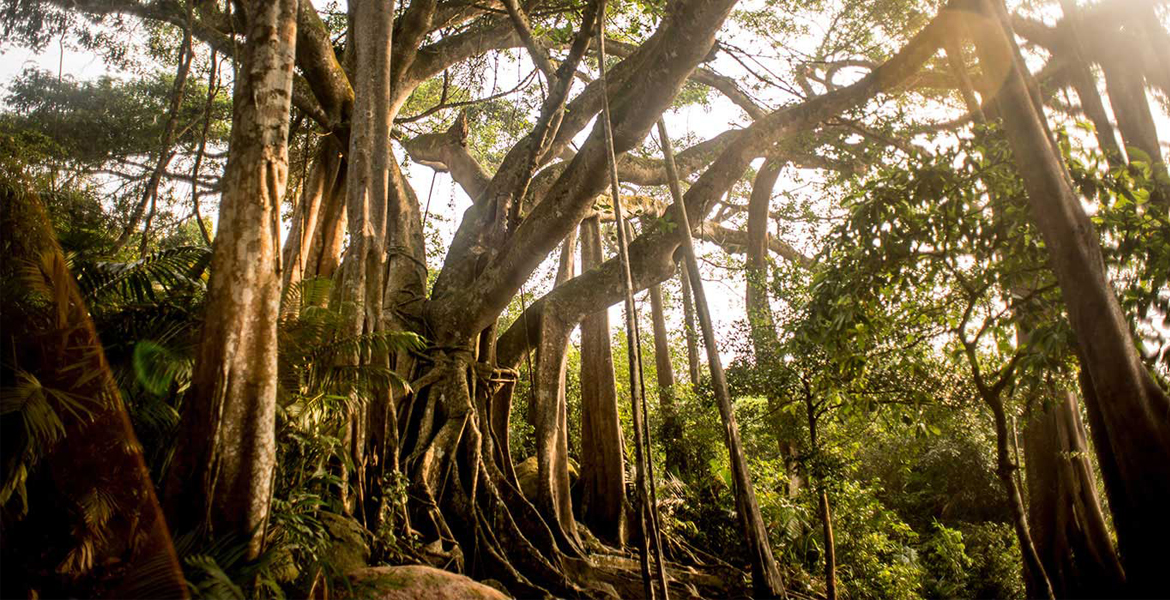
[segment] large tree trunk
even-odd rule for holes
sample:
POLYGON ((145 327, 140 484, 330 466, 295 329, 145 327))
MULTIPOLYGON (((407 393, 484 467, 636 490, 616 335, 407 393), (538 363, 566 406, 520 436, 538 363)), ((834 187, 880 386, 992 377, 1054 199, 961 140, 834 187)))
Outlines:
POLYGON ((281 289, 279 245, 279 214, 287 176, 287 142, 296 31, 297 0, 281 0, 274 2, 249 1, 245 5, 247 36, 236 81, 230 148, 211 269, 202 339, 185 405, 178 445, 166 489, 170 520, 181 531, 204 523, 215 536, 233 535, 248 542, 247 557, 256 558, 262 549, 275 465, 275 419, 277 384, 277 325, 281 289))
POLYGON ((1024 431, 1024 454, 1027 465, 1026 476, 1029 498, 1029 523, 1035 546, 1058 598, 1099 598, 1114 594, 1124 584, 1124 576, 1097 495, 1094 472, 1088 456, 1090 449, 1076 404, 1076 396, 1068 391, 1055 394, 1051 405, 1029 407, 1030 416, 1024 431))
MULTIPOLYGON (((623 438, 618 411, 608 306, 586 317, 581 324, 581 434, 582 444, 580 484, 582 488, 580 513, 584 523, 601 538, 624 545, 627 533, 625 514, 625 479, 623 438)), ((582 271, 598 268, 605 261, 599 217, 584 220, 580 226, 582 271)))
MULTIPOLYGON (((341 334, 348 337, 379 333, 382 329, 386 266, 388 193, 392 158, 389 141, 391 121, 390 56, 394 14, 393 3, 379 0, 357 0, 350 5, 350 28, 354 53, 353 77, 356 83, 347 159, 346 207, 350 244, 344 259, 339 296, 343 307, 354 310, 341 334)), ((367 460, 365 454, 369 430, 369 404, 357 401, 343 438, 351 455, 355 472, 344 477, 355 488, 356 496, 350 496, 348 486, 342 485, 341 494, 346 511, 353 511, 364 496, 365 471, 367 460)), ((381 352, 355 352, 344 360, 351 365, 387 366, 389 357, 381 352)), ((386 402, 388 392, 378 394, 377 402, 386 402)))
POLYGON ((1004 8, 995 0, 982 0, 986 26, 977 29, 976 42, 985 69, 1001 78, 997 100, 1035 220, 1050 251, 1052 266, 1062 289, 1069 316, 1093 391, 1085 399, 1091 413, 1101 417, 1090 423, 1106 442, 1095 447, 1104 471, 1108 461, 1115 462, 1116 478, 1106 478, 1106 488, 1115 519, 1123 562, 1135 595, 1155 595, 1164 592, 1162 556, 1170 531, 1170 461, 1170 400, 1154 381, 1141 362, 1128 325, 1108 279, 1097 235, 1078 199, 1044 120, 1033 107, 1021 66, 1016 65, 1014 40, 1004 31, 997 13, 1004 8))

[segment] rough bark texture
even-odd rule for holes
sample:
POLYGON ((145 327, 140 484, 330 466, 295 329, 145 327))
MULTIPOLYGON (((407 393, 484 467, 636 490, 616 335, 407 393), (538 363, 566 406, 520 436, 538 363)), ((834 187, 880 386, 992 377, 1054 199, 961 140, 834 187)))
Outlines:
POLYGON ((1014 40, 1000 27, 996 12, 1004 9, 989 0, 982 0, 985 26, 977 28, 976 42, 985 70, 1002 75, 998 99, 1008 137, 1025 184, 1032 213, 1050 251, 1051 265, 1059 282, 1092 391, 1084 397, 1091 413, 1095 439, 1099 434, 1105 443, 1095 445, 1104 471, 1108 472, 1107 460, 1115 469, 1115 477, 1106 476, 1106 488, 1115 519, 1122 557, 1133 595, 1156 595, 1162 592, 1164 544, 1170 533, 1170 467, 1170 401, 1145 369, 1135 348, 1129 328, 1107 276, 1096 232, 1081 206, 1043 120, 1032 105, 1022 71, 1014 63, 1014 40))
POLYGON ((281 289, 279 243, 279 213, 287 176, 287 142, 296 31, 297 0, 246 3, 247 36, 236 81, 230 149, 211 267, 204 327, 167 490, 168 515, 180 530, 205 523, 212 535, 233 535, 248 542, 248 556, 255 557, 261 551, 275 465, 275 416, 277 385, 277 325, 281 289))
POLYGON ((1029 523, 1036 548, 1058 598, 1096 598, 1110 596, 1123 587, 1124 577, 1097 494, 1094 472, 1089 459, 1090 450, 1074 393, 1066 392, 1055 393, 1052 404, 1031 407, 1031 415, 1024 430, 1024 454, 1027 465, 1026 478, 1029 495, 1029 523))
MULTIPOLYGON (((596 534, 603 539, 624 544, 627 536, 625 513, 625 480, 623 438, 619 419, 610 333, 608 306, 585 317, 581 323, 581 435, 582 443, 580 484, 582 488, 580 513, 582 521, 596 534)), ((582 272, 596 268, 605 261, 599 219, 594 217, 581 222, 581 250, 582 272)))

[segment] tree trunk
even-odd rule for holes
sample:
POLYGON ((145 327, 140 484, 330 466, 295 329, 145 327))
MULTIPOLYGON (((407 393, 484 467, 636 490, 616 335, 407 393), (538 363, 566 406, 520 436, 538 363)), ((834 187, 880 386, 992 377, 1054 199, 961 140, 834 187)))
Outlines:
POLYGON ((223 180, 225 184, 213 254, 201 342, 177 440, 178 446, 166 489, 170 520, 182 531, 204 523, 214 536, 233 535, 248 542, 247 557, 256 558, 262 549, 275 465, 275 419, 277 384, 277 324, 280 298, 279 213, 287 176, 287 142, 296 31, 297 0, 282 0, 275 2, 246 2, 247 36, 236 81, 230 151, 223 180))
MULTIPOLYGON (((618 410, 611 342, 608 306, 584 318, 581 324, 581 435, 582 443, 580 484, 582 488, 580 513, 583 521, 596 534, 603 539, 624 544, 626 540, 624 445, 618 410)), ((599 217, 591 217, 581 223, 581 250, 582 272, 596 268, 605 261, 599 217)))
POLYGON ((331 277, 339 261, 345 229, 345 171, 339 145, 333 137, 324 137, 316 151, 298 203, 293 214, 288 235, 282 253, 284 280, 283 284, 286 290, 304 279, 331 277))
POLYGON ((688 460, 683 438, 683 426, 679 416, 675 402, 675 381, 660 285, 656 284, 649 288, 652 316, 657 379, 660 408, 662 414, 661 441, 664 449, 666 470, 678 478, 688 470, 688 460))
POLYGON ((1060 0, 1065 19, 1069 22, 1072 35, 1071 43, 1072 63, 1069 67, 1072 72, 1072 82, 1080 101, 1085 114, 1093 124, 1100 149, 1104 154, 1110 166, 1117 166, 1124 163, 1125 155, 1117 141, 1114 129, 1099 93, 1096 80, 1086 56, 1083 31, 1076 4, 1073 0, 1060 0))
POLYGON ((1117 478, 1105 482, 1118 533, 1123 564, 1135 595, 1156 595, 1164 591, 1162 577, 1165 540, 1170 536, 1170 466, 1170 401, 1142 365, 1127 322, 1108 279, 1096 232, 1080 204, 1044 120, 1032 107, 1023 73, 1014 61, 1014 40, 1004 32, 994 11, 1004 10, 998 1, 982 0, 991 27, 980 27, 975 38, 985 69, 1002 77, 998 100, 1008 138, 1025 185, 1034 218, 1045 239, 1067 308, 1093 392, 1085 398, 1091 413, 1098 412, 1105 444, 1095 447, 1104 470, 1107 460, 1115 461, 1117 478))
POLYGON ((1026 477, 1029 495, 1029 524, 1037 552, 1058 598, 1099 598, 1114 594, 1124 585, 1124 576, 1098 499, 1094 473, 1088 457, 1089 447, 1076 404, 1076 396, 1070 392, 1055 393, 1051 406, 1032 406, 1024 431, 1024 453, 1027 466, 1026 477))
POLYGON ((991 390, 980 384, 979 391, 984 401, 993 412, 996 438, 997 475, 1007 494, 1008 506, 1023 558, 1025 580, 1029 597, 1055 598, 1051 584, 1032 538, 1028 524, 1021 491, 1014 473, 1020 467, 1012 462, 1009 444, 1009 432, 1005 410, 998 390, 991 390))
MULTIPOLYGON (((355 51, 354 60, 355 99, 349 139, 346 206, 350 244, 343 261, 340 297, 345 307, 354 310, 342 335, 350 337, 381 332, 385 291, 388 202, 392 157, 389 141, 391 122, 390 56, 394 14, 393 3, 380 0, 359 0, 350 5, 352 45, 355 51)), ((365 453, 369 434, 369 404, 360 401, 352 403, 355 407, 343 438, 351 455, 355 473, 344 476, 356 490, 357 497, 350 497, 346 485, 341 488, 342 501, 347 511, 353 511, 363 499, 367 460, 365 453)), ((355 352, 345 359, 351 365, 388 366, 389 357, 381 352, 365 353, 355 352)), ((378 392, 377 402, 387 402, 389 391, 378 392)))
MULTIPOLYGON (((822 524, 822 530, 824 542, 824 573, 826 584, 826 600, 836 600, 838 596, 837 592, 836 561, 835 543, 832 524, 832 515, 823 475, 817 478, 819 502, 819 511, 822 524)), ((814 455, 819 451, 818 426, 818 417, 811 392, 806 386, 805 393, 805 399, 807 423, 809 434, 810 448, 814 455)))
MULTIPOLYGON (((567 403, 565 394, 567 347, 574 324, 561 321, 554 312, 546 316, 542 323, 535 359, 534 402, 530 412, 535 433, 538 466, 536 496, 532 500, 541 511, 565 533, 570 544, 579 544, 572 507, 568 466, 568 444, 567 403)), ((574 270, 574 253, 577 235, 575 229, 563 242, 556 280, 557 285, 572 278, 574 270)))
POLYGON ((687 349, 688 367, 689 380, 693 388, 697 390, 700 380, 701 365, 699 355, 693 301, 693 296, 689 273, 685 265, 681 262, 678 266, 684 311, 684 331, 687 349))
POLYGON ((708 307, 694 250, 690 227, 673 159, 673 153, 663 122, 659 119, 658 130, 670 175, 670 187, 674 202, 675 215, 679 220, 683 251, 695 301, 697 315, 703 335, 714 392, 723 422, 733 477, 737 511, 752 567, 752 581, 756 596, 770 598, 784 596, 784 588, 770 546, 767 533, 758 505, 743 449, 708 307))
MULTIPOLYGON (((777 160, 767 160, 755 178, 748 208, 747 237, 746 310, 756 363, 757 372, 764 378, 763 385, 768 390, 775 389, 771 376, 778 364, 778 351, 779 341, 768 295, 768 231, 769 208, 773 190, 783 165, 777 160)), ((768 393, 769 410, 774 416, 774 426, 779 451, 785 466, 788 497, 796 497, 803 483, 797 458, 797 442, 793 435, 798 429, 796 418, 789 412, 782 410, 782 398, 773 393, 768 393)))

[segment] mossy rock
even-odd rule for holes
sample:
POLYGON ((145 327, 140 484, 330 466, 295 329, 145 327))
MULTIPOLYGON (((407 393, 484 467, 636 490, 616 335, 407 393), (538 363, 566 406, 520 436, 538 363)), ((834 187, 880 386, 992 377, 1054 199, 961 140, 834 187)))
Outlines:
POLYGON ((496 589, 465 576, 422 565, 384 566, 366 568, 350 573, 349 578, 352 588, 348 593, 340 589, 343 598, 370 600, 507 600, 509 596, 496 589))
POLYGON ((320 520, 325 526, 330 538, 328 548, 322 558, 335 573, 350 573, 361 569, 367 566, 370 555, 370 550, 366 537, 366 533, 361 524, 351 518, 333 513, 323 512, 320 516, 320 520))
MULTIPOLYGON (((532 456, 515 465, 516 476, 522 491, 526 498, 531 499, 535 498, 536 492, 536 478, 538 473, 537 456, 532 456)), ((578 478, 579 470, 577 463, 570 458, 568 467, 571 486, 575 484, 578 478)))

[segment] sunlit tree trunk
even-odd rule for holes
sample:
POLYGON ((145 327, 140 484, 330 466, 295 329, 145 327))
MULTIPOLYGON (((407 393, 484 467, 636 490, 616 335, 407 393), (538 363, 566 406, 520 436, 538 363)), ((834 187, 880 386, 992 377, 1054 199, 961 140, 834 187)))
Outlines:
POLYGON ((1009 140, 1026 189, 1033 216, 1049 248, 1051 264, 1060 285, 1082 359, 1082 366, 1092 383, 1092 394, 1085 394, 1093 429, 1098 430, 1104 443, 1094 445, 1104 472, 1112 462, 1116 477, 1106 477, 1106 487, 1118 535, 1123 564, 1134 594, 1156 595, 1164 590, 1162 557, 1170 529, 1170 459, 1170 400, 1154 381, 1140 360, 1127 322, 1110 283, 1095 230, 1081 206, 1044 119, 1036 111, 1030 99, 1022 68, 1016 63, 1014 41, 1000 25, 998 0, 982 0, 984 25, 977 28, 976 41, 983 67, 1001 82, 997 98, 1009 140))
POLYGON ((297 0, 281 0, 273 2, 252 1, 244 3, 247 34, 236 79, 230 147, 208 288, 202 338, 184 408, 178 445, 166 489, 170 520, 180 531, 205 524, 213 535, 247 540, 247 556, 256 558, 262 549, 275 465, 275 419, 277 384, 277 325, 281 289, 279 243, 279 214, 287 176, 287 140, 296 35, 297 0))
MULTIPOLYGON (((582 488, 581 509, 582 521, 600 537, 610 541, 624 543, 626 538, 625 497, 625 480, 623 436, 619 419, 608 306, 584 318, 581 324, 581 432, 582 444, 580 484, 582 488)), ((583 221, 580 227, 582 271, 588 271, 598 267, 605 261, 599 217, 593 217, 583 221)))
POLYGON ((286 289, 304 279, 331 278, 339 263, 345 229, 345 168, 339 145, 331 136, 322 139, 314 155, 308 176, 302 185, 301 196, 292 216, 288 235, 282 253, 284 285, 286 289))

